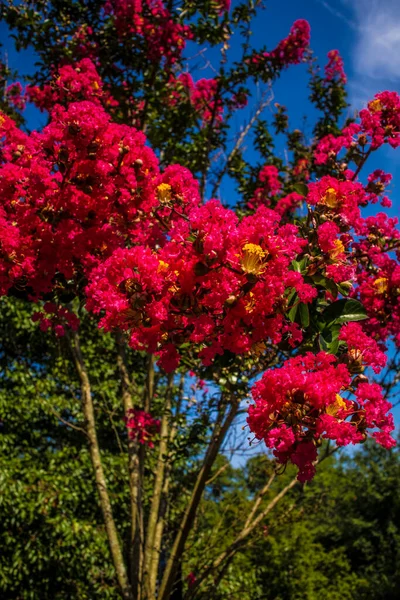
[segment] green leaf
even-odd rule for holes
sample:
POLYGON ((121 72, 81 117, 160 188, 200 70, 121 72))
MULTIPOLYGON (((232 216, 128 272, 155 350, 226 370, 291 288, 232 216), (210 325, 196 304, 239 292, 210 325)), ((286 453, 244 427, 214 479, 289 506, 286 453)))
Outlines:
POLYGON ((308 187, 306 184, 302 183, 297 183, 293 185, 293 187, 296 192, 304 197, 306 197, 308 194, 308 187))
POLYGON ((317 274, 312 277, 312 278, 315 284, 316 284, 326 289, 336 298, 338 294, 338 287, 336 283, 331 279, 327 278, 321 274, 317 274))
POLYGON ((293 270, 297 272, 301 272, 301 266, 299 262, 295 260, 292 260, 291 264, 293 268, 293 270))
POLYGON ((344 283, 337 284, 338 291, 344 296, 348 296, 352 288, 352 285, 347 282, 342 282, 344 283))
POLYGON ((359 301, 352 299, 341 299, 334 302, 326 308, 322 314, 323 319, 328 325, 333 323, 338 324, 363 320, 367 318, 367 315, 364 307, 359 301))
POLYGON ((338 337, 340 330, 340 326, 335 325, 330 328, 331 329, 326 329, 319 334, 318 340, 320 349, 324 351, 332 354, 336 354, 339 348, 340 341, 339 341, 338 337))
POLYGON ((299 306, 299 311, 301 323, 303 328, 307 328, 309 326, 310 322, 310 318, 308 305, 304 303, 300 303, 299 306))
POLYGON ((303 257, 300 261, 294 260, 291 263, 293 270, 301 273, 305 273, 307 268, 308 263, 308 259, 307 257, 303 257))
POLYGON ((296 317, 299 305, 298 298, 297 294, 295 294, 293 298, 293 302, 294 304, 287 314, 291 322, 294 322, 296 317))

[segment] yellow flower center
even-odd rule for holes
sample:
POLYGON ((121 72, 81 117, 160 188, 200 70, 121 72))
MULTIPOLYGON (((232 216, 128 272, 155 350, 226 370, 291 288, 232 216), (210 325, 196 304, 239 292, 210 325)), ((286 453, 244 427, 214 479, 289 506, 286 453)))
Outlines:
POLYGON ((368 107, 370 111, 374 113, 382 110, 383 106, 380 100, 378 99, 376 99, 369 102, 368 107))
POLYGON ((265 258, 267 253, 258 245, 250 243, 246 243, 242 249, 241 265, 244 272, 250 274, 259 275, 263 272, 265 267, 263 259, 265 258))
POLYGON ((160 203, 168 203, 171 199, 171 189, 172 189, 170 185, 166 183, 161 183, 157 188, 157 196, 160 203))
POLYGON ((162 260, 159 261, 158 272, 165 271, 168 269, 169 265, 168 263, 162 260))
POLYGON ((337 198, 337 194, 335 189, 331 187, 326 190, 326 192, 324 196, 323 195, 322 201, 324 204, 330 208, 335 208, 337 207, 339 202, 337 198))
POLYGON ((345 249, 343 243, 339 240, 335 240, 334 245, 334 247, 328 252, 331 259, 334 260, 341 254, 343 253, 345 249))
POLYGON ((377 278, 373 283, 377 293, 382 295, 386 293, 388 290, 388 279, 384 277, 380 278, 377 278))
POLYGON ((332 416, 336 416, 337 413, 342 409, 346 409, 347 407, 346 403, 345 402, 342 397, 338 394, 336 394, 335 402, 326 407, 326 413, 332 416))

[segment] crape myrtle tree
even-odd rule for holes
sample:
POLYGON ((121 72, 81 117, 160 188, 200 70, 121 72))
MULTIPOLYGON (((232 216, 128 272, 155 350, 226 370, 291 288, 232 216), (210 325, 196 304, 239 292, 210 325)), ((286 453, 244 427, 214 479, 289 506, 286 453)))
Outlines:
MULTIPOLYGON (((120 594, 127 599, 197 598, 211 576, 217 586, 231 559, 286 494, 314 476, 317 463, 336 447, 365 442, 369 434, 386 449, 395 445, 388 397, 395 382, 391 370, 379 384, 388 343, 400 343, 398 236, 396 221, 371 205, 391 206, 386 191, 392 177, 381 170, 368 171, 368 157, 385 144, 395 149, 400 143, 400 100, 396 92, 381 92, 352 120, 345 121, 345 76, 339 52, 331 50, 324 70, 317 69, 311 53, 309 24, 300 19, 274 48, 252 48, 251 27, 258 3, 146 1, 137 0, 3 2, 1 16, 12 30, 17 49, 33 48, 40 62, 26 89, 3 76, 0 151, 0 289, 10 322, 1 355, 8 369, 3 385, 29 385, 43 404, 35 419, 46 441, 33 432, 29 439, 56 455, 75 444, 78 433, 87 445, 108 545, 120 594), (267 475, 232 539, 212 562, 205 556, 196 573, 184 573, 185 550, 204 490, 221 467, 214 465, 249 396, 246 436, 266 443, 278 467, 267 475), (318 114, 310 140, 300 130, 291 130, 285 108, 274 102, 273 84, 287 69, 308 61, 310 98, 318 114), (31 133, 16 123, 27 100, 46 113, 47 126, 31 133), (29 313, 37 329, 27 346, 16 315, 29 313), (228 180, 236 187, 237 204, 219 198, 222 184, 228 180), (298 475, 288 481, 276 476, 291 462, 298 475), (203 60, 212 65, 213 78, 197 77, 203 60), (277 135, 287 145, 284 153, 275 151, 277 135), (236 133, 231 124, 243 113, 241 130, 236 133), (116 460, 113 443, 128 458, 116 460), (126 489, 115 502, 115 490, 126 484, 126 489), (318 457, 318 449, 326 439, 329 446, 318 457), (244 148, 249 141, 254 149, 249 158, 244 148)), ((4 425, 8 433, 16 420, 11 412, 4 425)))

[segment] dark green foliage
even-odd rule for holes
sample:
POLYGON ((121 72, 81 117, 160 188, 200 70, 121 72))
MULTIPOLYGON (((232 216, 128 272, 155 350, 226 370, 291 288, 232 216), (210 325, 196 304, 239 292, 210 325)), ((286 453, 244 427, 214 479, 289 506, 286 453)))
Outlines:
MULTIPOLYGON (((367 443, 362 450, 353 456, 331 458, 321 465, 313 482, 304 487, 294 488, 259 527, 250 544, 244 546, 225 569, 220 580, 217 571, 205 582, 194 598, 203 600, 207 598, 243 600, 318 600, 322 597, 326 600, 397 600, 400 581, 400 458, 398 449, 388 452, 372 443, 367 443), (212 591, 217 582, 218 591, 212 591)), ((265 484, 271 472, 272 465, 266 457, 260 456, 249 460, 244 470, 228 468, 213 484, 203 504, 197 531, 193 535, 187 558, 187 570, 196 574, 205 560, 208 564, 232 542, 249 512, 251 499, 265 484)), ((275 481, 265 501, 269 501, 287 482, 290 474, 286 473, 275 481)))
MULTIPOLYGON (((2 298, 1 303, 0 333, 1 338, 0 355, 1 372, 0 401, 1 428, 0 433, 0 597, 10 599, 117 598, 115 577, 96 491, 86 436, 80 428, 82 424, 79 396, 79 386, 68 360, 65 341, 41 334, 30 318, 30 308, 18 301, 2 298)), ((126 455, 122 454, 119 447, 125 436, 115 366, 113 339, 85 327, 85 354, 90 358, 99 431, 112 499, 118 518, 119 530, 123 540, 126 536, 129 496, 126 472, 126 455)))

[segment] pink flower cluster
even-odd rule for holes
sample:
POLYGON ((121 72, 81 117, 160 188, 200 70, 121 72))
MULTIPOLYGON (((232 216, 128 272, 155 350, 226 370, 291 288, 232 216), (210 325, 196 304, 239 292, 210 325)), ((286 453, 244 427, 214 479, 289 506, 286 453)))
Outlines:
POLYGON ((124 418, 126 426, 128 430, 129 437, 142 445, 146 445, 150 448, 154 447, 153 437, 160 431, 160 421, 151 416, 150 414, 143 410, 135 408, 129 410, 125 418, 124 418))
POLYGON ((304 201, 304 197, 296 192, 293 192, 285 196, 280 197, 275 206, 275 211, 280 214, 283 218, 289 216, 293 214, 297 208, 299 208, 304 201))
POLYGON ((216 79, 201 79, 196 82, 194 82, 190 74, 185 72, 178 75, 178 83, 184 87, 192 105, 204 123, 208 123, 212 120, 214 124, 222 123, 222 118, 223 108, 222 99, 217 100, 216 97, 218 87, 218 83, 216 79))
POLYGON ((22 86, 19 82, 15 82, 8 86, 5 92, 6 100, 13 106, 18 110, 23 111, 25 107, 26 103, 26 99, 23 90, 22 86))
POLYGON ((160 173, 156 156, 146 144, 145 136, 131 127, 111 123, 109 116, 99 104, 87 101, 69 103, 67 109, 58 104, 51 110, 51 122, 41 133, 25 134, 6 116, 0 116, 0 132, 2 159, 0 166, 0 190, 3 201, 0 214, 0 227, 2 231, 0 270, 1 292, 6 293, 11 286, 23 287, 36 298, 52 289, 56 273, 60 289, 79 279, 78 273, 86 277, 89 271, 117 248, 126 244, 128 238, 140 243, 155 244, 165 239, 166 219, 169 227, 175 219, 182 219, 189 208, 199 202, 198 185, 187 170, 178 166, 172 166, 160 173), (174 202, 174 210, 168 207, 170 200, 174 202), (152 216, 152 210, 157 207, 158 212, 152 216))
POLYGON ((310 24, 305 20, 301 19, 294 22, 287 37, 279 42, 278 46, 273 50, 264 54, 264 57, 271 61, 276 65, 286 66, 290 64, 299 64, 303 59, 307 48, 308 48, 310 40, 310 24))
POLYGON ((360 111, 361 127, 361 132, 365 133, 371 141, 371 149, 377 149, 386 142, 390 144, 393 148, 397 148, 400 144, 400 96, 395 92, 391 92, 385 91, 375 95, 374 100, 368 103, 368 108, 360 111))
POLYGON ((250 352, 269 339, 278 342, 284 334, 286 304, 284 296, 286 288, 293 287, 303 302, 310 302, 317 292, 303 281, 301 274, 291 270, 291 262, 303 248, 304 243, 294 225, 279 226, 280 215, 262 206, 252 215, 239 222, 235 213, 214 200, 202 206, 194 207, 185 219, 175 222, 169 233, 169 239, 155 252, 142 246, 117 251, 92 272, 87 292, 89 309, 103 314, 100 324, 108 330, 116 326, 130 331, 131 346, 158 354, 161 358, 160 363, 167 371, 176 368, 179 360, 179 346, 189 341, 197 349, 205 365, 209 365, 217 354, 223 354, 226 349, 239 355, 250 352))
POLYGON ((294 166, 292 171, 295 176, 304 178, 305 181, 308 181, 310 177, 308 160, 304 158, 300 158, 294 166))
POLYGON ((307 202, 318 209, 329 213, 335 223, 347 228, 356 227, 361 217, 360 206, 364 206, 367 202, 366 194, 362 184, 351 180, 341 180, 331 176, 324 176, 318 181, 309 184, 308 189, 307 202))
POLYGON ((271 206, 271 198, 279 194, 282 184, 279 178, 279 170, 273 165, 265 165, 260 171, 258 178, 258 186, 255 191, 253 197, 249 203, 249 208, 253 209, 260 205, 271 206))
POLYGON ((95 62, 96 62, 99 50, 99 43, 91 39, 94 33, 92 28, 86 24, 84 24, 78 28, 73 35, 71 40, 74 52, 74 56, 79 57, 90 59, 95 62))
POLYGON ((349 368, 357 371, 360 367, 365 366, 372 367, 375 373, 379 373, 386 364, 387 359, 385 354, 379 347, 376 341, 364 333, 360 323, 353 322, 345 325, 341 330, 339 336, 339 340, 345 341, 348 349, 348 364, 349 368))
POLYGON ((137 35, 143 39, 146 45, 146 55, 149 60, 155 62, 163 61, 168 66, 174 64, 180 57, 185 47, 186 41, 192 37, 189 25, 183 25, 174 21, 170 12, 161 0, 107 0, 104 9, 106 14, 111 16, 114 20, 117 33, 121 39, 137 35))
POLYGON ((269 73, 275 73, 282 69, 287 67, 292 64, 298 64, 302 62, 305 57, 310 41, 310 24, 305 20, 297 20, 293 24, 287 37, 280 41, 277 47, 273 51, 263 53, 255 52, 246 59, 247 64, 253 67, 256 72, 262 69, 267 69, 269 73))
MULTIPOLYGON (((254 210, 259 206, 273 206, 275 203, 274 210, 283 217, 286 217, 293 213, 301 204, 304 200, 303 196, 296 192, 292 192, 286 196, 281 196, 282 188, 282 182, 279 175, 279 171, 277 167, 273 165, 265 165, 260 171, 258 175, 257 186, 251 199, 246 205, 250 210, 254 210)), ((300 163, 298 171, 293 174, 302 174, 307 177, 306 165, 300 163)))
POLYGON ((347 80, 346 75, 344 71, 344 65, 343 60, 340 55, 338 50, 332 50, 328 52, 328 62, 325 68, 325 77, 326 81, 330 81, 335 80, 342 84, 346 84, 347 80))
MULTIPOLYGON (((267 446, 272 449, 279 462, 284 464, 290 461, 298 467, 298 479, 305 482, 315 475, 315 463, 317 459, 317 448, 322 438, 332 439, 339 445, 355 444, 365 440, 368 431, 372 430, 373 437, 384 447, 389 448, 396 444, 389 432, 394 430, 393 418, 389 411, 392 405, 384 399, 380 385, 353 380, 348 366, 329 354, 321 352, 316 355, 310 353, 290 359, 280 368, 267 371, 254 386, 252 392, 255 403, 249 406, 248 422, 250 429, 258 440, 264 440, 267 446), (342 397, 341 393, 346 393, 347 398, 342 397)), ((365 339, 361 343, 363 360, 381 363, 379 355, 374 356, 370 346, 364 347, 365 339)), ((354 350, 354 329, 344 329, 343 338, 349 341, 349 354, 354 350)), ((356 345, 357 352, 361 346, 356 345)))
POLYGON ((103 89, 103 84, 92 61, 87 57, 72 65, 65 65, 60 68, 56 76, 54 76, 52 82, 41 87, 37 86, 29 86, 26 91, 27 98, 37 106, 41 111, 51 111, 56 103, 65 104, 87 100, 97 105, 110 106, 114 106, 118 103, 112 98, 108 92, 103 89))
POLYGON ((376 253, 374 257, 374 264, 372 268, 361 269, 357 277, 358 287, 354 290, 354 295, 359 298, 365 307, 369 318, 364 327, 367 333, 379 340, 385 341, 390 337, 394 338, 396 345, 400 347, 400 267, 398 261, 384 254, 376 253))
POLYGON ((71 329, 77 332, 79 325, 79 320, 76 315, 64 307, 58 306, 52 302, 46 302, 43 307, 43 312, 37 312, 33 314, 32 319, 33 322, 39 322, 40 331, 46 332, 49 330, 53 330, 57 337, 64 337, 66 329, 71 329))
POLYGON ((387 143, 396 149, 400 144, 400 96, 395 92, 384 91, 375 95, 374 99, 368 103, 368 107, 360 111, 360 123, 353 123, 343 129, 340 135, 336 137, 330 134, 319 141, 315 153, 315 164, 325 164, 330 159, 335 159, 342 149, 356 148, 359 144, 363 150, 368 143, 371 150, 375 150, 387 143))

